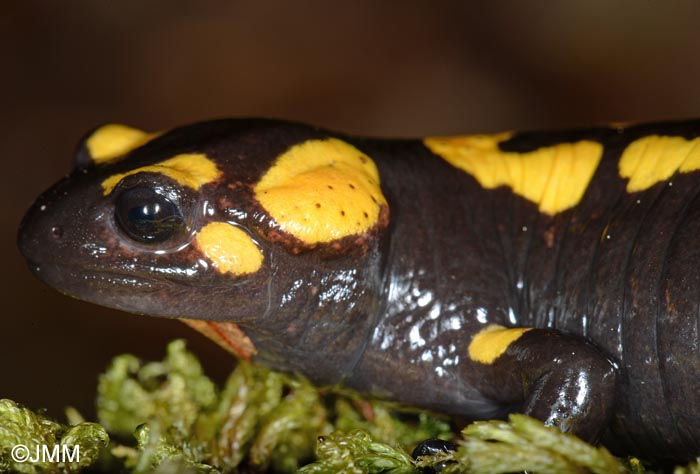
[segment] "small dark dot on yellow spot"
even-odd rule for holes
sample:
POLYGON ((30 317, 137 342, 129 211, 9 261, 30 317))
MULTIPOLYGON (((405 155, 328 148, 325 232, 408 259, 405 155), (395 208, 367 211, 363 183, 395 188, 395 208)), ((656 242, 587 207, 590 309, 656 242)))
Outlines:
POLYGON ((364 217, 367 218, 369 217, 367 212, 363 212, 364 217))
POLYGON ((332 185, 327 185, 328 189, 332 189, 330 190, 334 189, 332 185))
POLYGON ((345 216, 345 211, 343 210, 340 211, 341 216, 345 216))
POLYGON ((316 208, 320 208, 321 206, 321 204, 319 203, 317 203, 315 204, 316 208))
POLYGON ((349 183, 349 187, 352 189, 355 189, 355 186, 351 183, 349 183))
POLYGON ((376 204, 377 202, 376 198, 373 196, 371 196, 372 201, 376 204))
POLYGON ((367 160, 364 156, 360 155, 359 158, 360 160, 363 164, 367 162, 367 160))

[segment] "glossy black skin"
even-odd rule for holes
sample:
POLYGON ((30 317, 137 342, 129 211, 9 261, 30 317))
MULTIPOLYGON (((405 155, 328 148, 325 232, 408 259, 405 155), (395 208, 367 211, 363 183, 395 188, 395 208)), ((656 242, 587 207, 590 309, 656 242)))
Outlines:
MULTIPOLYGON (((442 453, 448 453, 451 451, 457 451, 458 447, 457 445, 451 442, 440 439, 427 439, 418 444, 414 449, 411 456, 415 459, 425 456, 433 456, 442 453)), ((455 461, 445 461, 437 464, 434 468, 425 467, 421 470, 425 474, 432 474, 440 472, 450 463, 455 461)))
POLYGON ((231 120, 205 123, 173 130, 138 149, 114 165, 89 167, 84 146, 79 147, 77 170, 40 197, 24 219, 19 238, 20 246, 38 277, 67 294, 110 307, 156 316, 196 318, 237 322, 258 348, 258 359, 277 368, 300 371, 319 383, 338 383, 388 398, 470 418, 488 418, 519 410, 588 439, 596 439, 608 427, 604 441, 618 451, 681 461, 700 453, 700 247, 695 243, 700 231, 700 172, 678 175, 643 192, 628 194, 617 170, 620 153, 629 142, 649 134, 700 136, 700 121, 636 126, 626 129, 600 128, 574 132, 517 134, 501 147, 513 151, 530 151, 542 146, 586 138, 604 144, 603 158, 580 204, 551 218, 506 188, 484 190, 475 179, 432 154, 420 141, 357 139, 295 124, 270 121, 231 120), (335 245, 307 246, 284 234, 254 199, 251 189, 278 156, 295 143, 328 136, 340 137, 358 147, 377 163, 390 212, 388 226, 381 223, 358 243, 346 238, 335 245), (132 242, 114 222, 114 196, 103 198, 100 183, 108 176, 187 152, 205 152, 224 172, 224 177, 193 192, 158 174, 144 173, 128 179, 167 190, 181 206, 191 229, 161 248, 132 242), (188 243, 193 233, 211 220, 229 220, 248 230, 264 251, 264 267, 254 275, 233 279, 197 263, 201 255, 188 243), (491 365, 470 361, 467 349, 474 333, 491 324, 532 327, 491 365))

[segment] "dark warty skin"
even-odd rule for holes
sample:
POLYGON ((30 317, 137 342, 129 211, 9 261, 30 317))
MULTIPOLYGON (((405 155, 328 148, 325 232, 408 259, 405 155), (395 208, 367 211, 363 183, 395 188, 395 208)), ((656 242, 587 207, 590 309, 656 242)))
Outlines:
MULTIPOLYGON (((68 295, 109 307, 147 315, 206 320, 211 328, 228 328, 240 353, 279 369, 299 371, 321 385, 339 383, 378 396, 466 418, 483 419, 520 411, 592 441, 600 438, 617 452, 685 462, 700 453, 700 252, 696 243, 700 230, 700 171, 681 167, 665 178, 659 170, 679 153, 672 142, 662 160, 649 152, 641 160, 660 160, 647 174, 658 180, 642 190, 630 192, 621 158, 634 142, 651 136, 695 140, 700 134, 698 121, 549 133, 515 134, 500 140, 495 154, 530 164, 541 150, 567 150, 559 145, 588 141, 603 151, 580 198, 564 209, 546 213, 513 185, 485 186, 479 177, 437 155, 428 141, 360 139, 292 123, 260 120, 224 120, 183 127, 143 140, 115 158, 99 162, 88 136, 79 148, 75 171, 39 197, 22 222, 18 244, 37 277, 68 295), (354 148, 367 171, 367 157, 376 165, 380 187, 367 228, 331 241, 312 242, 289 230, 255 192, 282 155, 299 144, 327 142, 333 136, 354 148), (256 270, 224 272, 202 230, 213 223, 226 223, 210 235, 241 238, 251 249, 242 259, 256 270), (148 241, 134 240, 124 228, 132 225, 147 238, 152 221, 130 224, 139 205, 123 204, 154 195, 163 202, 151 212, 169 213, 148 241), (105 190, 106 179, 157 164, 182 154, 201 154, 203 164, 169 175, 153 168, 123 177, 113 190, 105 190), (126 189, 149 189, 123 197, 126 189), (195 186, 185 179, 201 173, 195 186), (209 177, 203 170, 210 165, 217 171, 209 177)), ((337 202, 318 190, 319 210, 337 202)), ((293 190, 286 201, 304 203, 305 194, 293 190)))

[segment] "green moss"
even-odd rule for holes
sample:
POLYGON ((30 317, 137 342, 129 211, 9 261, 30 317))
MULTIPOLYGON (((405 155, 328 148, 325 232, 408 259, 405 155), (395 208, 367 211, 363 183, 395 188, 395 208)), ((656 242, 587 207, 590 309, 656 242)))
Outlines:
POLYGON ((417 469, 409 456, 403 450, 390 447, 386 444, 377 442, 366 432, 360 430, 356 430, 346 434, 339 432, 320 438, 316 452, 318 460, 301 468, 297 473, 304 474, 331 474, 341 472, 352 474, 375 473, 408 474, 416 473, 417 469))
MULTIPOLYGON (((408 454, 417 443, 428 438, 454 438, 447 420, 425 413, 408 412, 392 404, 364 399, 358 395, 331 389, 318 390, 302 377, 286 375, 241 362, 220 390, 205 374, 196 358, 187 351, 182 341, 171 342, 163 362, 143 363, 131 355, 118 356, 100 378, 97 403, 99 424, 85 422, 77 410, 67 409, 68 424, 62 424, 20 406, 9 400, 0 400, 0 472, 39 473, 71 473, 80 471, 151 473, 225 473, 232 472, 367 473, 418 474, 426 467, 441 467, 443 473, 491 474, 524 471, 542 473, 651 473, 639 461, 614 458, 605 448, 595 447, 524 416, 513 414, 509 420, 472 423, 462 431, 456 452, 413 460, 408 454), (33 454, 38 446, 80 446, 80 462, 14 462, 11 455, 12 446, 25 445, 33 454)), ((676 469, 674 474, 700 474, 700 461, 676 469)))
POLYGON ((122 438, 133 432, 138 443, 134 450, 118 446, 111 451, 135 472, 146 472, 162 465, 174 465, 187 467, 195 472, 229 472, 243 465, 259 471, 294 472, 304 463, 313 460, 318 438, 340 429, 347 431, 363 429, 378 441, 397 443, 411 447, 427 437, 452 437, 447 421, 424 414, 414 414, 409 422, 399 421, 397 410, 390 404, 359 399, 355 396, 331 391, 320 391, 302 377, 286 375, 241 362, 230 376, 221 391, 203 374, 200 363, 186 350, 183 341, 175 341, 168 346, 167 355, 163 362, 143 364, 131 355, 118 356, 100 379, 98 390, 98 420, 109 432, 122 438))
MULTIPOLYGON (((462 466, 468 467, 470 472, 477 472, 485 474, 505 473, 525 470, 530 472, 560 474, 588 472, 598 474, 622 474, 627 470, 622 462, 613 456, 603 447, 594 447, 572 435, 562 433, 556 428, 546 427, 540 422, 524 415, 512 414, 508 422, 499 421, 477 422, 470 425, 462 431, 463 437, 454 459, 462 466)), ((447 468, 446 473, 466 471, 458 466, 447 468)))
POLYGON ((143 364, 135 357, 130 355, 122 355, 115 358, 106 372, 100 376, 98 387, 97 408, 99 421, 110 433, 122 436, 130 436, 139 425, 150 419, 162 420, 178 429, 188 431, 201 412, 209 410, 215 406, 218 396, 215 384, 204 375, 200 364, 192 354, 186 351, 184 341, 175 341, 169 344, 166 357, 162 362, 154 362, 143 364))
POLYGON ((30 474, 41 473, 47 474, 76 472, 97 462, 102 450, 109 444, 109 437, 104 428, 97 424, 82 422, 72 426, 61 424, 21 406, 10 400, 0 398, 0 472, 14 472, 30 474), (14 458, 27 458, 36 458, 35 462, 19 462, 14 458), (43 453, 44 445, 50 449, 50 454, 37 456, 37 450, 43 453), (52 459, 54 446, 58 449, 57 453, 67 452, 67 456, 56 455, 52 459), (78 456, 73 449, 78 446, 78 456), (51 459, 63 460, 58 463, 51 459))

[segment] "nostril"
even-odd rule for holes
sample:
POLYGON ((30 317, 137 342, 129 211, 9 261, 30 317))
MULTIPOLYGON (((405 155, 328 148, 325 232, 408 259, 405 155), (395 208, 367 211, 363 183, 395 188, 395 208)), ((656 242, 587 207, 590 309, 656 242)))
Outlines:
POLYGON ((51 227, 51 235, 54 239, 59 240, 63 237, 63 227, 61 226, 56 225, 51 227))

